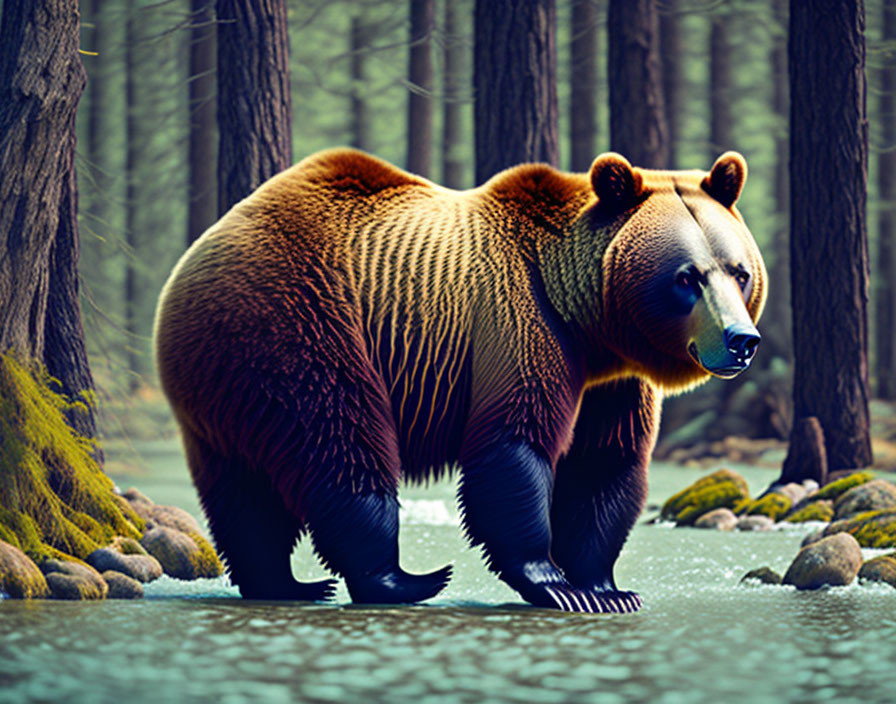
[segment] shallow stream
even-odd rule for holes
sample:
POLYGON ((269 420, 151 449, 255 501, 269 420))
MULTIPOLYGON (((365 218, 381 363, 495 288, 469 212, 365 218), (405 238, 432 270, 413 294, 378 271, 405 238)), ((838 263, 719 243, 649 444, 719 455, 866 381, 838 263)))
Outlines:
MULTIPOLYGON (((452 561, 456 569, 450 586, 434 601, 415 607, 365 608, 351 606, 342 585, 335 605, 250 603, 240 600, 225 578, 187 583, 164 578, 148 586, 145 601, 88 603, 0 601, 0 702, 297 702, 301 701, 452 702, 652 702, 663 704, 706 702, 894 702, 896 698, 892 675, 896 656, 896 589, 861 585, 802 594, 789 587, 739 587, 742 574, 765 563, 783 573, 808 528, 762 533, 721 533, 640 523, 632 533, 617 567, 617 583, 641 593, 646 607, 635 615, 568 614, 529 608, 486 570, 476 552, 466 547, 458 529, 451 482, 403 491, 402 566, 412 571, 428 571, 452 561)), ((159 443, 138 448, 150 468, 144 475, 117 479, 124 488, 135 485, 158 502, 180 505, 199 516, 198 505, 177 444, 159 443)), ((651 503, 657 504, 707 471, 656 464, 651 469, 651 503)), ((293 557, 296 575, 305 580, 325 574, 304 544, 293 557)), ((774 477, 769 470, 733 467, 744 474, 756 494, 774 477)))

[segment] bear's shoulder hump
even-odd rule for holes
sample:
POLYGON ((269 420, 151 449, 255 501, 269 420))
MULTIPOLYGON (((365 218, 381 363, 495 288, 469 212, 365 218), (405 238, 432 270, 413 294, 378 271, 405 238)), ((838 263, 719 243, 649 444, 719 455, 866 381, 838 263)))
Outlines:
POLYGON ((303 160, 297 167, 306 181, 311 184, 347 194, 366 195, 373 195, 386 190, 434 185, 428 181, 403 170, 383 160, 356 149, 348 148, 335 148, 316 153, 303 160))

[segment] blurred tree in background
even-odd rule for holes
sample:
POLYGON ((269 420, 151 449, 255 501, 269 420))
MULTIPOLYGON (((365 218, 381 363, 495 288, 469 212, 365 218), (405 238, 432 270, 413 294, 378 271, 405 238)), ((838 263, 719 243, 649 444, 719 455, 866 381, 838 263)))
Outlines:
MULTIPOLYGON (((665 447, 719 441, 730 435, 789 438, 793 412, 792 381, 788 156, 790 143, 787 70, 788 0, 534 0, 516 3, 434 0, 220 0, 216 13, 212 0, 85 0, 82 4, 82 45, 89 83, 80 107, 82 278, 88 349, 102 389, 114 406, 133 398, 132 384, 140 398, 157 399, 149 345, 153 306, 164 279, 188 242, 210 224, 210 206, 234 169, 255 173, 219 203, 222 209, 280 167, 297 160, 322 148, 351 143, 452 187, 469 188, 498 169, 525 159, 547 161, 567 169, 585 170, 596 154, 613 147, 637 165, 706 169, 720 152, 734 147, 746 155, 751 173, 739 207, 759 243, 769 268, 771 288, 762 328, 763 346, 752 369, 733 383, 713 380, 694 393, 667 401, 664 412, 665 447), (239 11, 276 13, 276 38, 268 47, 247 37, 251 22, 233 22, 239 11), (133 42, 126 41, 128 15, 138 17, 133 42)), ((892 2, 868 0, 868 40, 871 147, 868 213, 873 252, 870 377, 877 394, 893 396, 894 354, 887 302, 892 300, 893 179, 894 129, 893 91, 892 2)), ((107 414, 106 429, 112 433, 122 414, 107 414)))

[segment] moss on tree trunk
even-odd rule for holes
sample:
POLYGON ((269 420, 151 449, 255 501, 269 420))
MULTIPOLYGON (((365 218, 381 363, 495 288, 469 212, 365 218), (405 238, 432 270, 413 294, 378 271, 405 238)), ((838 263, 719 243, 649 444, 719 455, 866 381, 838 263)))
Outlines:
POLYGON ((72 399, 58 393, 59 383, 39 367, 29 368, 9 354, 0 357, 0 539, 20 548, 37 563, 51 557, 61 559, 84 558, 95 549, 109 543, 115 535, 139 538, 144 526, 142 519, 115 493, 113 483, 97 463, 95 442, 78 434, 65 419, 73 414, 88 413, 94 401, 87 393, 72 399))

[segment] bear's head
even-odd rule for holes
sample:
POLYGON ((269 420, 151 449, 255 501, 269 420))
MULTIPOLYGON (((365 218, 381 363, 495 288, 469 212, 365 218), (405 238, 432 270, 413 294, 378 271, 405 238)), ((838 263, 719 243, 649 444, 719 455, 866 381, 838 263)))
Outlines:
POLYGON ((599 374, 641 374, 671 393, 683 390, 713 375, 731 379, 749 366, 761 339, 755 326, 764 305, 767 275, 757 245, 735 205, 746 179, 747 166, 741 155, 730 151, 718 158, 710 171, 657 171, 635 168, 622 156, 612 153, 600 155, 592 165, 589 176, 593 195, 576 221, 573 231, 542 250, 542 263, 549 295, 564 319, 575 321, 585 334, 587 347, 597 352, 595 365, 604 369, 599 374))
POLYGON ((747 167, 742 155, 729 151, 718 158, 709 173, 694 171, 653 171, 633 168, 620 154, 604 154, 596 159, 590 171, 591 184, 598 200, 591 222, 609 224, 609 241, 602 259, 602 319, 607 325, 603 335, 613 350, 638 371, 670 391, 681 390, 712 375, 724 378, 733 378, 749 366, 761 340, 755 325, 763 308, 766 292, 766 272, 758 247, 735 205, 746 179, 747 167))

